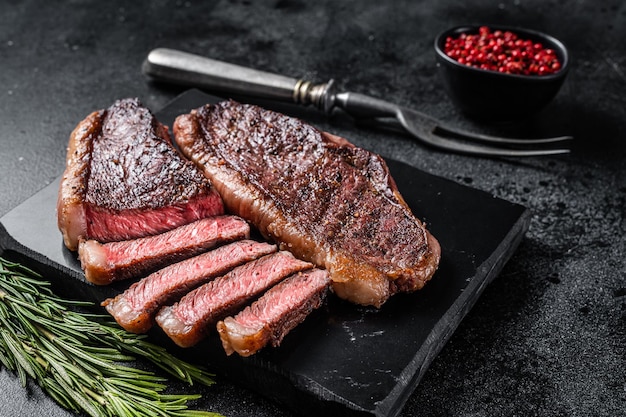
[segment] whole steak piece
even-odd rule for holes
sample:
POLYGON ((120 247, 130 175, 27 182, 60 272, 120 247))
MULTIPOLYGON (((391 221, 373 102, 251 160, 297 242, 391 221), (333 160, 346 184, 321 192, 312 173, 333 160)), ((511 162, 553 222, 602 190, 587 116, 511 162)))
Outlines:
POLYGON ((67 151, 66 168, 61 180, 57 205, 58 226, 63 235, 65 245, 71 250, 76 250, 80 239, 92 239, 102 242, 125 240, 160 233, 199 219, 224 213, 222 201, 210 182, 194 164, 185 160, 173 146, 166 127, 158 122, 147 108, 142 106, 137 99, 124 99, 116 102, 108 109, 93 112, 77 125, 70 137, 67 151))
POLYGON ((227 209, 251 222, 266 238, 278 242, 282 248, 329 271, 334 292, 343 298, 358 304, 380 307, 393 293, 414 291, 421 288, 434 274, 439 264, 440 250, 438 242, 412 213, 399 192, 385 162, 380 156, 354 146, 346 140, 320 131, 297 119, 251 105, 245 105, 231 100, 214 105, 206 105, 176 119, 173 127, 175 140, 184 154, 198 165, 211 180, 222 197, 227 209))

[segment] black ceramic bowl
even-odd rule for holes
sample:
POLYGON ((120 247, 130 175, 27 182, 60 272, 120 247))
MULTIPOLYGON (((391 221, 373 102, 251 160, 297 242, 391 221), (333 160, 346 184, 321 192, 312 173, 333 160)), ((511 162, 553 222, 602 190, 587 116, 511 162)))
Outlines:
POLYGON ((563 83, 570 65, 570 58, 567 50, 563 43, 553 37, 536 31, 519 28, 494 25, 486 25, 492 30, 510 31, 516 34, 519 38, 541 43, 544 47, 553 49, 562 67, 556 72, 544 75, 522 75, 510 74, 476 68, 459 63, 444 52, 446 39, 450 37, 457 38, 461 33, 478 34, 480 26, 460 26, 445 31, 438 35, 434 44, 438 66, 447 92, 455 104, 467 115, 483 119, 505 120, 522 118, 534 114, 546 106, 558 92, 563 83))

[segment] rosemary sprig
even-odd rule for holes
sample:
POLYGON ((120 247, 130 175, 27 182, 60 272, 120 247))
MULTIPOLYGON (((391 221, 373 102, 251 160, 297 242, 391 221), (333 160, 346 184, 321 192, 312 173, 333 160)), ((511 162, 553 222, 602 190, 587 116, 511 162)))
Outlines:
POLYGON ((201 397, 195 394, 165 394, 167 380, 151 372, 125 365, 138 357, 147 359, 175 377, 189 383, 213 384, 212 374, 203 369, 176 358, 161 347, 148 342, 143 335, 135 335, 120 328, 109 316, 78 311, 77 307, 93 307, 93 303, 64 300, 54 295, 48 282, 35 272, 22 265, 0 258, 0 363, 6 368, 17 373, 22 385, 26 385, 28 378, 32 378, 55 400, 66 409, 97 417, 129 416, 190 417, 219 417, 216 413, 188 409, 187 402, 201 397))

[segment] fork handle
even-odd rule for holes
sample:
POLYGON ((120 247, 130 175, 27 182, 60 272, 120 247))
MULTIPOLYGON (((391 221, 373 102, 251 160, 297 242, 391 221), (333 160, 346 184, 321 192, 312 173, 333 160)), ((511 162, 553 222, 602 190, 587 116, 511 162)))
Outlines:
POLYGON ((344 92, 337 94, 334 98, 334 104, 355 118, 368 118, 391 117, 396 117, 398 110, 398 106, 392 103, 363 94, 351 92, 344 92))
POLYGON ((158 48, 151 51, 143 63, 142 70, 144 74, 154 79, 185 85, 198 87, 216 91, 306 105, 311 104, 329 113, 333 106, 331 90, 333 86, 332 80, 325 84, 313 85, 311 82, 228 63, 181 51, 164 48, 158 48))

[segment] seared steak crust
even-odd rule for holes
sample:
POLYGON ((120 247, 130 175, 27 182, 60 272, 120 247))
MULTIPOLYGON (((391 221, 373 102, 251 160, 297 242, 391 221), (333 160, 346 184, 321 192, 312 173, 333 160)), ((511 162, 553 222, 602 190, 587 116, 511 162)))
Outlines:
POLYGON ((147 108, 142 107, 137 99, 124 99, 114 103, 110 108, 92 113, 75 128, 70 137, 67 154, 66 168, 61 182, 57 207, 59 227, 63 234, 66 247, 75 251, 79 240, 92 238, 102 242, 128 239, 162 232, 197 219, 223 213, 223 208, 220 197, 213 189, 209 180, 192 164, 184 159, 172 145, 167 128, 158 122, 147 108))
POLYGON ((135 209, 151 209, 185 203, 192 197, 210 191, 210 181, 203 177, 199 171, 180 156, 172 145, 166 128, 155 119, 148 109, 142 107, 137 100, 122 100, 115 103, 107 112, 103 120, 101 136, 93 142, 89 182, 86 198, 87 202, 98 207, 116 211, 135 209))
POLYGON ((214 105, 207 105, 178 117, 174 125, 175 140, 184 154, 202 168, 220 193, 228 210, 250 221, 269 239, 279 242, 282 248, 329 271, 335 292, 341 297, 360 304, 381 306, 393 292, 418 290, 431 278, 438 266, 440 251, 437 241, 411 212, 399 192, 381 156, 356 147, 344 139, 321 132, 299 120, 254 106, 227 101, 214 105))

